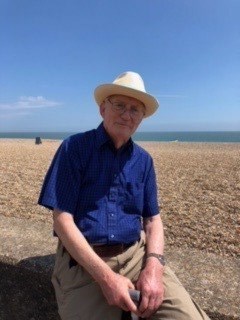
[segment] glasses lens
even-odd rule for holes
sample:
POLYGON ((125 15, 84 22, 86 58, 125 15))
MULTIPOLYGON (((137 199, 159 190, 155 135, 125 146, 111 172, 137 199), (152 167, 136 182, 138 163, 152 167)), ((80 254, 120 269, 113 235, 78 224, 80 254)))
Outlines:
MULTIPOLYGON (((109 98, 108 100, 112 106, 114 110, 120 114, 122 114, 126 112, 127 110, 126 104, 125 104, 122 102, 112 102, 109 98)), ((142 119, 144 115, 144 112, 142 110, 135 108, 137 107, 132 107, 132 108, 128 110, 128 111, 130 115, 133 119, 138 120, 142 119)))

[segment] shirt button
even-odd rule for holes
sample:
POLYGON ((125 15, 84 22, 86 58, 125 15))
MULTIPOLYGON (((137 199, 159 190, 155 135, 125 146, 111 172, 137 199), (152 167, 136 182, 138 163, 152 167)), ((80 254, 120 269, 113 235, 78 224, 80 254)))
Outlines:
POLYGON ((114 214, 112 213, 109 215, 112 217, 114 217, 114 214))
POLYGON ((113 238, 114 238, 114 235, 112 233, 110 237, 113 238))

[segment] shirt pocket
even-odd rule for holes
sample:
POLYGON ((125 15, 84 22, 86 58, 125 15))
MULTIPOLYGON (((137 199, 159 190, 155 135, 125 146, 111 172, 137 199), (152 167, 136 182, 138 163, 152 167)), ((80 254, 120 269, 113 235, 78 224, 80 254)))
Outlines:
POLYGON ((126 213, 132 214, 136 214, 140 215, 142 214, 144 199, 144 183, 136 182, 126 182, 124 186, 123 197, 123 208, 126 213))

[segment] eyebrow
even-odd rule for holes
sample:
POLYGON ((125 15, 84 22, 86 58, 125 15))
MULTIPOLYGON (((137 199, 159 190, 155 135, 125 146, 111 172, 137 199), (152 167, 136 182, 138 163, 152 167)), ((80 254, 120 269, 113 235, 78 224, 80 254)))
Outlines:
MULTIPOLYGON (((114 98, 118 101, 115 102, 120 102, 126 104, 130 104, 126 102, 121 100, 121 97, 118 97, 113 95, 111 96, 110 97, 110 98, 114 98)), ((143 107, 145 112, 146 108, 144 104, 140 101, 136 103, 138 103, 138 105, 133 105, 131 106, 138 107, 143 107)))

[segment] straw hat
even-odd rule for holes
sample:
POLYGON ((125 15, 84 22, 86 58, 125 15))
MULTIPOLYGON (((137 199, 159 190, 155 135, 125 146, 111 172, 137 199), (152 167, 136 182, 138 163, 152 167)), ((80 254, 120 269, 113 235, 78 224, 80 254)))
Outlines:
POLYGON ((139 74, 134 72, 125 72, 118 76, 113 82, 114 83, 100 85, 95 89, 94 94, 95 99, 99 107, 104 100, 104 99, 112 95, 123 95, 131 97, 137 99, 143 103, 146 109, 145 118, 150 116, 156 111, 159 106, 159 104, 156 98, 146 92, 143 80, 139 74))

